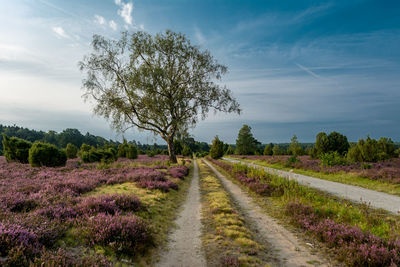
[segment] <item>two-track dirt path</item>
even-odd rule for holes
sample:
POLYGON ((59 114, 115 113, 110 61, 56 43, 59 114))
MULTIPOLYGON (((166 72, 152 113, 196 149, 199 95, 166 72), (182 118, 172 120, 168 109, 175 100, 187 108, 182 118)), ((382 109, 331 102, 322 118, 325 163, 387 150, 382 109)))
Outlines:
POLYGON ((168 249, 162 253, 161 258, 157 265, 161 267, 189 267, 187 266, 199 267, 206 266, 206 262, 204 254, 201 248, 202 244, 201 239, 201 205, 199 183, 199 172, 196 160, 194 160, 193 176, 190 187, 189 187, 187 199, 183 205, 183 209, 175 222, 178 228, 170 235, 170 240, 168 244, 168 249))
POLYGON ((222 158, 225 160, 236 163, 246 164, 250 166, 264 168, 264 170, 272 174, 295 180, 302 184, 346 199, 356 202, 365 202, 370 203, 371 206, 375 208, 381 208, 398 215, 400 212, 400 197, 356 186, 334 182, 313 177, 280 170, 242 161, 229 158, 222 158))
POLYGON ((329 264, 325 258, 318 255, 314 255, 309 248, 304 246, 296 236, 281 225, 274 219, 265 214, 265 213, 241 188, 226 178, 208 162, 205 159, 204 161, 214 172, 220 180, 227 191, 231 194, 233 198, 238 204, 246 216, 255 226, 259 234, 263 236, 276 251, 277 257, 283 266, 329 266, 329 264))

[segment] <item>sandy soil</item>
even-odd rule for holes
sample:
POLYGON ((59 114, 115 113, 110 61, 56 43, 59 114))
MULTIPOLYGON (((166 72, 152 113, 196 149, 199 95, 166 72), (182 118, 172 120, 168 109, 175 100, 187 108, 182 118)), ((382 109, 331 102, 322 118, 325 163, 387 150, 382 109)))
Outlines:
POLYGON ((188 196, 183 206, 183 209, 175 222, 178 228, 171 234, 167 250, 162 253, 160 261, 158 262, 156 266, 169 267, 185 267, 192 266, 199 267, 206 266, 206 262, 204 254, 201 248, 202 244, 201 237, 201 208, 199 184, 199 172, 197 162, 193 160, 194 164, 194 175, 188 191, 188 196))
POLYGON ((337 196, 348 199, 355 202, 364 202, 368 203, 375 208, 381 208, 398 215, 400 215, 400 197, 356 186, 339 183, 299 174, 258 165, 228 158, 223 159, 233 162, 240 162, 252 166, 264 168, 267 172, 298 181, 301 184, 315 188, 319 190, 324 191, 337 196))
POLYGON ((269 243, 270 247, 273 247, 276 251, 276 255, 280 262, 279 266, 329 266, 328 261, 321 256, 313 254, 308 247, 305 247, 295 235, 286 229, 275 220, 269 216, 249 197, 247 193, 243 191, 240 187, 233 183, 225 177, 208 162, 205 159, 204 161, 216 174, 226 189, 241 208, 248 219, 252 221, 257 230, 269 243))

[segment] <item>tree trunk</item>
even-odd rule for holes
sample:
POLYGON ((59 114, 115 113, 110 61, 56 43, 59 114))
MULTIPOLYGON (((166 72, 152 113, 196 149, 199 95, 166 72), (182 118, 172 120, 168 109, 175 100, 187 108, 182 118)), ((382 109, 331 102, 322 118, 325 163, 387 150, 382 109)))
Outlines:
POLYGON ((167 142, 168 146, 168 148, 169 158, 172 163, 177 163, 177 159, 175 153, 174 141, 173 139, 175 138, 171 137, 173 138, 168 138, 167 142))

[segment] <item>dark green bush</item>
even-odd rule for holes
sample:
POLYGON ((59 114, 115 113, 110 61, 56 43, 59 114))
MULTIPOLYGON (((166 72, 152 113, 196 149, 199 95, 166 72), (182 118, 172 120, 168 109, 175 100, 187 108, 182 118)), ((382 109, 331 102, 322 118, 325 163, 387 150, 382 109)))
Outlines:
POLYGON ((10 139, 7 135, 3 134, 3 145, 4 155, 7 161, 7 162, 11 162, 15 161, 23 163, 28 163, 29 161, 29 150, 33 144, 31 142, 15 137, 11 137, 10 139))
POLYGON ((52 167, 65 166, 66 161, 67 157, 65 152, 59 149, 54 145, 47 143, 35 142, 29 150, 29 162, 32 167, 38 167, 43 166, 52 167))
POLYGON ((323 166, 330 167, 340 165, 346 165, 347 163, 346 158, 340 155, 339 152, 335 151, 333 152, 325 153, 321 155, 320 154, 321 165, 323 166))
POLYGON ((68 158, 70 159, 77 158, 78 151, 78 147, 70 143, 68 143, 65 150, 67 157, 68 158))
POLYGON ((263 152, 263 155, 273 155, 272 146, 274 145, 270 144, 268 145, 266 145, 263 152))
POLYGON ((126 149, 126 155, 125 153, 126 158, 131 159, 136 159, 138 156, 138 150, 136 146, 137 145, 129 144, 128 145, 126 149))
POLYGON ((191 150, 189 146, 185 145, 182 150, 182 156, 192 156, 192 152, 193 153, 191 150))
POLYGON ((213 141, 212 144, 210 151, 210 155, 213 159, 217 159, 222 157, 224 154, 224 143, 216 136, 213 141))
POLYGON ((112 148, 104 149, 97 149, 93 147, 88 151, 83 151, 81 154, 81 158, 84 163, 103 162, 109 163, 115 161, 117 157, 117 153, 112 148))

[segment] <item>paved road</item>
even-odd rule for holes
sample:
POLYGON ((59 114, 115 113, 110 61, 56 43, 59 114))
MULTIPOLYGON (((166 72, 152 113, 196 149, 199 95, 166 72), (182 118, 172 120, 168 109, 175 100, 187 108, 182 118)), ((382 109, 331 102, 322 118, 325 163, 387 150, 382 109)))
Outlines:
POLYGON ((237 185, 230 181, 217 170, 207 161, 203 159, 203 160, 212 170, 214 172, 225 188, 239 205, 246 216, 246 219, 252 221, 256 228, 259 235, 260 235, 274 248, 276 256, 279 260, 279 264, 276 266, 285 266, 289 267, 300 266, 330 266, 329 262, 320 255, 317 255, 311 251, 308 247, 304 246, 300 240, 292 233, 286 229, 275 220, 269 216, 254 202, 250 196, 237 185))
POLYGON ((356 186, 339 183, 294 173, 267 167, 234 159, 226 158, 222 158, 225 160, 236 163, 242 163, 251 166, 264 168, 264 170, 272 174, 275 174, 290 179, 296 180, 301 184, 315 188, 352 201, 359 202, 365 202, 370 203, 371 206, 377 208, 381 208, 390 212, 400 215, 400 197, 393 195, 363 188, 356 186))
POLYGON ((189 190, 187 199, 184 204, 183 209, 176 221, 178 228, 175 232, 171 234, 168 249, 161 255, 161 259, 157 265, 160 267, 183 267, 192 266, 201 267, 206 266, 206 262, 204 254, 201 247, 202 244, 201 239, 201 209, 198 166, 196 160, 194 160, 194 170, 193 176, 189 190))

